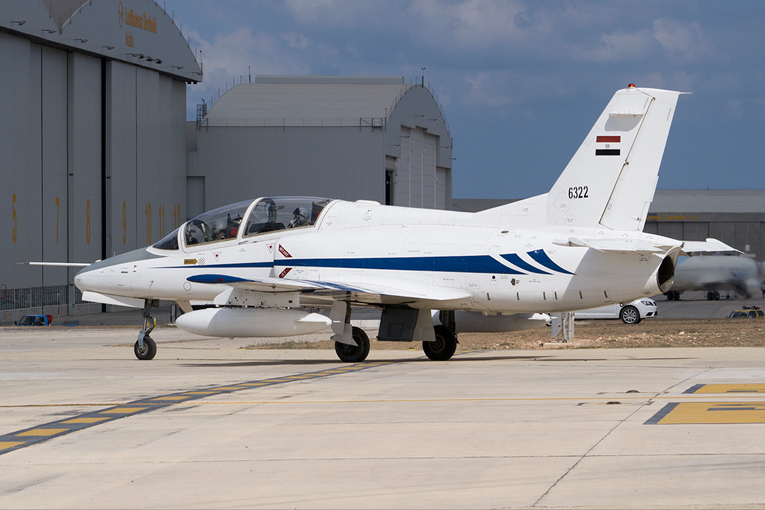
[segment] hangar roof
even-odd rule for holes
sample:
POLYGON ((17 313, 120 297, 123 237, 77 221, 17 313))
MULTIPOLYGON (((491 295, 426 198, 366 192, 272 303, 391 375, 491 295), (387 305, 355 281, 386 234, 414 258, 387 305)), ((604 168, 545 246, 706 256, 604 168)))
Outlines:
POLYGON ((765 190, 754 189, 702 190, 695 189, 685 190, 661 190, 656 190, 654 198, 649 209, 650 212, 671 213, 675 212, 722 213, 765 213, 765 190))
POLYGON ((62 47, 69 51, 85 53, 128 63, 173 76, 188 82, 202 82, 202 69, 174 13, 165 10, 164 5, 154 0, 100 0, 96 2, 89 0, 0 0, 0 30, 38 42, 47 42, 56 47, 62 47))
POLYGON ((360 119, 387 119, 394 106, 410 85, 406 84, 403 77, 393 76, 375 77, 357 76, 255 76, 255 83, 243 83, 229 90, 214 103, 207 115, 208 125, 245 126, 291 125, 320 126, 334 126, 359 125, 360 119))

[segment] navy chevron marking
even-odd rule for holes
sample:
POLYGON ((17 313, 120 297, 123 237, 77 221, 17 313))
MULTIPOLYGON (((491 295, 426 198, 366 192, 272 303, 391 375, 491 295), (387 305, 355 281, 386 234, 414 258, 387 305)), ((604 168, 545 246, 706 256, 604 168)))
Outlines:
POLYGON ((552 274, 537 268, 529 264, 523 260, 516 254, 507 254, 505 255, 501 255, 504 259, 520 268, 532 273, 548 275, 552 274))
POLYGON ((530 257, 541 265, 549 269, 566 274, 575 274, 564 269, 551 260, 547 254, 541 249, 528 252, 527 253, 530 257))

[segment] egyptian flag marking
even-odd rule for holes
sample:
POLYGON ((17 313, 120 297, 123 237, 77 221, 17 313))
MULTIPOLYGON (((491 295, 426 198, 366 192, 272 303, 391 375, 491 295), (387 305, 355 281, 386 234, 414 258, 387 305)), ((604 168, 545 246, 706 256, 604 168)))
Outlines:
POLYGON ((604 143, 608 144, 605 149, 596 148, 595 156, 620 156, 620 149, 614 149, 610 147, 610 144, 616 143, 620 143, 621 139, 620 135, 600 135, 596 137, 596 143, 604 143))

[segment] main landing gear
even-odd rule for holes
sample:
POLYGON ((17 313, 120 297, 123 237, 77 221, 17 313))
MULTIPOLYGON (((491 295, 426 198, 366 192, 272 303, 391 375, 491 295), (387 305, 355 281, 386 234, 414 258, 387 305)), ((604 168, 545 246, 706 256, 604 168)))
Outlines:
POLYGON ((139 360, 150 360, 155 357, 157 349, 156 344, 149 334, 156 327, 156 319, 151 316, 151 307, 159 305, 158 300, 150 300, 145 300, 144 309, 142 314, 143 318, 143 327, 138 335, 138 339, 134 346, 134 353, 139 360))
POLYGON ((429 359, 436 361, 445 361, 450 359, 456 351, 457 343, 457 338, 455 333, 449 327, 442 325, 434 326, 435 334, 435 341, 426 341, 422 342, 424 352, 429 359))
MULTIPOLYGON (((388 305, 383 308, 377 337, 378 341, 421 342, 426 356, 431 360, 440 361, 448 360, 455 354, 457 343, 455 317, 453 311, 441 311, 439 317, 440 325, 433 326, 430 310, 415 309, 399 305, 388 305)), ((350 321, 351 307, 349 302, 335 302, 330 313, 335 343, 335 350, 341 361, 355 363, 363 362, 369 354, 370 344, 367 334, 359 327, 351 326, 350 321)))
POLYGON ((364 330, 358 327, 352 327, 352 338, 358 345, 354 346, 336 341, 335 344, 335 350, 340 360, 346 362, 357 363, 365 360, 369 353, 370 349, 370 341, 368 336, 364 330))

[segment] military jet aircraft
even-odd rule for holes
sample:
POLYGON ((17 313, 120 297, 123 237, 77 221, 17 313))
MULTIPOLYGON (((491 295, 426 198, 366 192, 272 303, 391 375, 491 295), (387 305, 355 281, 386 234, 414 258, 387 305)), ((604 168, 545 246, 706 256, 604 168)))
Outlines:
POLYGON ((371 346, 364 330, 350 325, 352 306, 370 306, 382 309, 378 341, 421 341, 425 354, 433 360, 449 360, 457 346, 455 311, 481 312, 485 315, 572 311, 628 301, 668 291, 672 284, 675 264, 684 242, 641 232, 658 178, 658 172, 679 92, 631 86, 617 91, 549 193, 476 213, 396 207, 363 200, 352 202, 315 197, 261 197, 212 210, 186 222, 155 245, 91 264, 76 275, 75 283, 87 301, 143 308, 144 325, 133 348, 138 359, 152 359, 157 347, 149 335, 155 325, 150 310, 160 300, 174 300, 185 313, 175 323, 185 331, 209 336, 254 337, 301 335, 331 327, 338 357, 345 362, 363 362, 371 346), (440 325, 433 326, 430 310, 440 310, 440 325), (209 302, 208 308, 193 310, 191 302, 209 302), (331 309, 328 316, 311 311, 315 306, 331 309))

